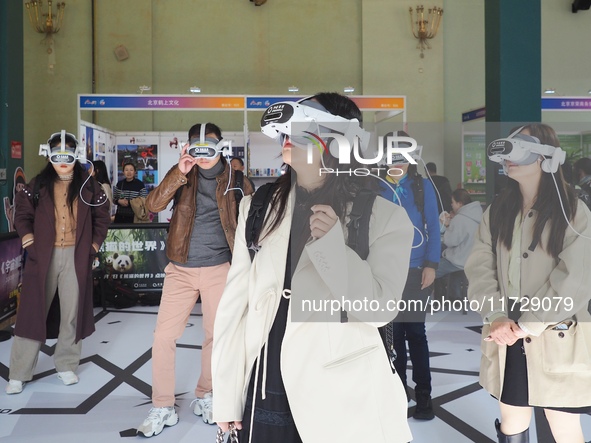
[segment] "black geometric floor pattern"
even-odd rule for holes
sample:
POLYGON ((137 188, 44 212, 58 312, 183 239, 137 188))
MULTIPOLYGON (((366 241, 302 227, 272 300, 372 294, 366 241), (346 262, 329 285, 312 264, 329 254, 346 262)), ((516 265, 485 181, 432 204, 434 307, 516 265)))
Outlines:
MULTIPOLYGON (((450 352, 441 352, 442 345, 437 340, 439 334, 428 333, 431 348, 435 350, 430 353, 431 369, 434 381, 433 405, 436 419, 431 422, 418 423, 413 419, 409 420, 416 441, 429 441, 416 439, 426 430, 425 426, 439 427, 446 426, 456 431, 459 438, 454 441, 486 443, 494 443, 494 433, 487 425, 483 428, 482 423, 475 423, 450 410, 450 406, 458 405, 458 400, 472 395, 482 390, 478 382, 478 372, 473 360, 481 358, 478 346, 481 324, 463 324, 459 329, 471 332, 466 335, 471 344, 460 349, 454 348, 454 355, 450 352), (437 393, 437 377, 458 376, 461 386, 442 393, 437 393), (469 357, 472 369, 466 369, 449 363, 452 358, 459 362, 469 357), (458 352, 464 352, 463 356, 457 359, 458 352)), ((24 416, 77 416, 89 414, 100 404, 108 400, 110 395, 122 385, 126 385, 140 393, 143 398, 136 406, 150 408, 151 385, 134 374, 148 363, 151 357, 151 348, 147 349, 130 363, 124 366, 115 364, 102 356, 99 350, 81 360, 81 368, 85 365, 94 365, 111 376, 109 380, 99 387, 78 405, 73 407, 22 407, 14 409, 4 407, 5 400, 0 407, 0 428, 2 414, 24 416)), ((553 442, 543 416, 536 410, 536 431, 539 443, 549 443, 553 442)), ((112 313, 119 312, 106 310, 98 313, 96 317, 97 323, 101 320, 109 326, 120 322, 118 320, 107 322, 112 313)), ((135 427, 118 430, 119 438, 135 438, 135 427)), ((33 382, 49 377, 55 377, 55 370, 46 370, 35 375, 33 382)), ((200 351, 201 346, 179 342, 178 348, 200 351)), ((200 313, 193 313, 188 327, 192 327, 201 322, 200 313)), ((0 378, 8 380, 8 367, 0 362, 0 378)), ((48 356, 53 355, 55 346, 43 345, 41 352, 48 356)), ((186 397, 194 394, 188 390, 177 393, 177 398, 186 402, 186 397)), ((156 312, 134 311, 125 311, 129 314, 145 314, 154 315, 156 312)), ((414 411, 414 401, 409 404, 408 415, 410 418, 414 411)), ((495 417, 488 417, 482 421, 490 421, 490 428, 495 417)), ((430 442, 443 441, 431 436, 430 442)), ((104 340, 97 343, 108 344, 109 340, 104 340)), ((410 389, 412 399, 415 393, 410 389)), ((2 391, 1 396, 6 396, 2 391)))

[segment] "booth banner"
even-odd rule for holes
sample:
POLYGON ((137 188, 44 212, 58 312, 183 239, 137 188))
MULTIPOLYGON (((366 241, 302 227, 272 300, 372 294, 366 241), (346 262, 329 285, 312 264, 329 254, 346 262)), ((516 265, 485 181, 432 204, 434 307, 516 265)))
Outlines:
POLYGON ((482 107, 482 108, 477 109, 463 113, 462 114, 462 122, 466 122, 485 118, 486 114, 486 108, 482 107))
POLYGON ((16 314, 17 301, 20 294, 22 281, 23 257, 24 252, 21 245, 21 240, 17 235, 12 238, 0 240, 0 322, 16 314))
POLYGON ((279 96, 275 97, 263 96, 246 96, 246 106, 248 110, 264 110, 275 103, 288 101, 291 102, 296 102, 305 97, 301 96, 279 96))
POLYGON ((101 96, 93 95, 89 96, 79 95, 79 109, 86 109, 115 110, 120 110, 124 109, 129 110, 169 110, 173 109, 182 110, 198 109, 205 110, 215 110, 224 109, 243 110, 245 106, 245 101, 244 96, 174 96, 166 95, 162 96, 150 95, 107 95, 101 96))
MULTIPOLYGON (((369 96, 350 96, 351 100, 353 100, 361 110, 386 110, 405 109, 405 97, 391 97, 369 96)), ((275 97, 263 96, 246 96, 246 104, 247 110, 264 110, 271 105, 279 102, 288 101, 298 101, 305 97, 301 96, 279 96, 275 97)))
POLYGON ((130 228, 119 228, 113 225, 109 228, 107 236, 97 255, 93 264, 93 271, 101 275, 106 280, 121 280, 129 286, 139 291, 161 291, 165 275, 164 269, 168 263, 165 250, 167 235, 167 225, 150 225, 146 227, 130 228))
POLYGON ((587 97, 542 97, 542 110, 562 110, 573 111, 581 110, 586 111, 591 110, 591 98, 587 97))

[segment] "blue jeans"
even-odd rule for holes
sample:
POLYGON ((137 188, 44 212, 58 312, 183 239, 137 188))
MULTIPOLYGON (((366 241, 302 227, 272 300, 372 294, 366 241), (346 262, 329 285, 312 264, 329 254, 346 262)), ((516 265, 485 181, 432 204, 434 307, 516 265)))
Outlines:
MULTIPOLYGON (((412 378, 416 385, 414 389, 431 391, 431 379, 429 357, 429 351, 425 327, 426 310, 413 312, 407 311, 400 312, 393 322, 393 334, 394 348, 397 356, 394 362, 395 368, 403 383, 406 387, 407 383, 406 371, 407 361, 406 343, 407 341, 412 367, 412 378)), ((431 288, 421 289, 422 269, 416 268, 410 268, 402 298, 407 301, 414 300, 426 301, 431 292, 431 288)))
POLYGON ((459 271, 463 271, 463 269, 455 265, 447 259, 445 257, 441 257, 438 267, 436 271, 436 279, 444 276, 451 273, 459 271))

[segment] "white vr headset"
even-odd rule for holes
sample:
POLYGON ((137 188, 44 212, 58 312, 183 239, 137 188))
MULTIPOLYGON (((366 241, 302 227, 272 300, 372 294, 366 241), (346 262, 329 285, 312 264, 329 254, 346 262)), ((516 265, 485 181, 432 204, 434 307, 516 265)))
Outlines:
MULTIPOLYGON (((358 119, 347 119, 330 113, 319 103, 306 98, 296 102, 287 101, 275 103, 266 109, 261 119, 261 132, 271 138, 276 139, 282 144, 286 135, 292 142, 303 147, 307 146, 310 142, 310 136, 317 138, 322 134, 325 139, 331 139, 324 134, 337 133, 345 137, 352 149, 358 137, 361 150, 365 151, 369 144, 370 134, 361 127, 358 119)), ((338 158, 338 143, 329 143, 329 148, 332 155, 338 158)))
POLYGON ((39 150, 39 155, 47 157, 52 164, 74 164, 77 160, 81 163, 86 163, 86 154, 85 147, 79 143, 74 135, 63 130, 61 132, 53 133, 49 138, 46 144, 41 144, 39 150), (69 137, 74 140, 76 147, 70 147, 66 145, 66 137, 69 137), (59 135, 60 145, 58 146, 50 147, 51 142, 55 140, 59 135))
POLYGON ((193 157, 198 158, 213 160, 221 154, 225 157, 229 157, 231 153, 232 144, 231 140, 227 141, 223 140, 217 140, 206 136, 206 129, 207 123, 202 123, 200 129, 200 139, 195 141, 190 141, 190 144, 186 152, 193 157))
POLYGON ((520 165, 526 165, 534 163, 542 156, 543 160, 540 166, 544 172, 553 173, 557 172, 560 165, 564 163, 566 159, 566 152, 559 147, 541 144, 539 139, 535 137, 517 133, 523 128, 520 128, 507 138, 498 139, 490 143, 487 148, 487 156, 491 161, 503 164, 503 168, 507 173, 506 162, 508 161, 520 165))

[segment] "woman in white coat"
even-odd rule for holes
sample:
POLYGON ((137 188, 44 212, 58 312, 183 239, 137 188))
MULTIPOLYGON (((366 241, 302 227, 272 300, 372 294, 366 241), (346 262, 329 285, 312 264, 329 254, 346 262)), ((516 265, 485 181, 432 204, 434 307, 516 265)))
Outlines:
MULTIPOLYGON (((288 166, 285 174, 278 181, 263 224, 259 248, 252 263, 245 240, 245 224, 251 201, 250 196, 242 200, 231 269, 215 322, 212 364, 214 398, 213 417, 223 431, 235 425, 241 443, 290 442, 407 442, 412 439, 406 418, 407 408, 406 396, 398 376, 393 373, 377 328, 388 323, 397 314, 395 306, 402 294, 409 262, 413 227, 404 210, 378 196, 373 205, 369 231, 369 254, 365 261, 346 245, 344 230, 354 194, 371 184, 372 178, 318 173, 322 166, 338 168, 338 160, 325 149, 323 153, 298 145, 295 122, 289 125, 290 137, 280 133, 283 160, 288 166), (353 309, 355 300, 378 304, 385 310, 353 309), (349 322, 341 322, 341 310, 331 303, 336 301, 351 302, 347 309, 349 322), (321 304, 327 309, 316 309, 321 304)), ((336 93, 321 93, 309 99, 284 106, 303 115, 315 115, 312 125, 326 133, 321 116, 324 112, 327 120, 338 114, 353 129, 362 115, 353 101, 336 93)), ((354 168, 353 163, 342 168, 354 168)))
POLYGON ((591 315, 589 311, 591 295, 591 213, 566 184, 558 167, 560 157, 559 142, 553 129, 543 124, 531 124, 522 128, 511 148, 505 149, 505 141, 494 141, 495 161, 501 161, 509 178, 507 186, 485 213, 476 236, 472 252, 465 266, 465 272, 469 280, 468 297, 477 301, 484 321, 480 375, 480 384, 499 401, 501 421, 496 421, 498 441, 504 443, 527 443, 533 406, 543 407, 556 443, 584 443, 579 414, 591 412, 591 315))

